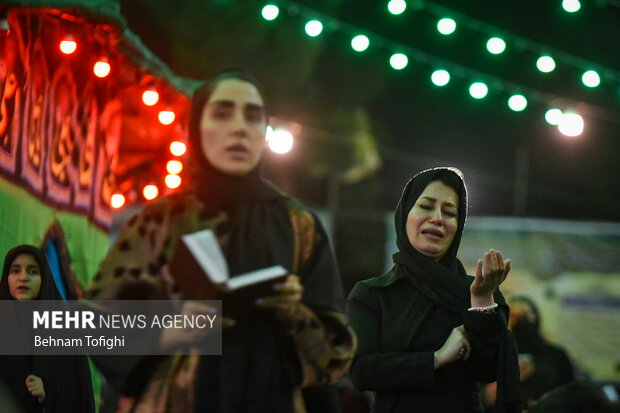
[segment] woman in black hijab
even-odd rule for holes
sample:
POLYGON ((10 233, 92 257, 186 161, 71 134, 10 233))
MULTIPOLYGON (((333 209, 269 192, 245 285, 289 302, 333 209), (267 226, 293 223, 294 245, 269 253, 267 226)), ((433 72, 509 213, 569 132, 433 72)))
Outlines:
MULTIPOLYGON (((135 382, 147 382, 144 386, 130 390, 131 405, 150 410, 241 413, 246 412, 292 412, 300 387, 312 384, 329 384, 343 374, 353 355, 355 338, 344 320, 344 298, 336 265, 324 229, 314 214, 298 201, 290 198, 260 176, 260 163, 265 145, 267 115, 260 85, 253 77, 238 71, 227 71, 199 87, 194 93, 189 122, 189 186, 183 193, 160 198, 148 204, 128 222, 104 260, 87 296, 93 299, 113 296, 120 285, 130 280, 140 280, 160 285, 166 282, 166 269, 180 235, 211 228, 220 244, 232 275, 274 265, 281 265, 291 273, 280 293, 264 299, 265 310, 253 309, 223 332, 223 356, 177 356, 169 358, 135 382)), ((224 296, 224 309, 229 304, 224 296)))
MULTIPOLYGON (((47 356, 34 354, 22 356, 18 355, 0 356, 0 376, 15 402, 23 412, 50 412, 54 413, 67 412, 94 412, 94 403, 89 364, 85 356, 47 356)), ((46 256, 40 249, 30 245, 20 245, 10 250, 5 258, 0 286, 0 300, 62 300, 51 273, 46 256)))
POLYGON ((467 194, 461 171, 454 168, 436 168, 420 172, 407 183, 395 213, 395 223, 398 251, 394 256, 394 267, 384 275, 357 283, 348 299, 348 313, 350 322, 358 336, 359 346, 350 370, 351 380, 358 389, 375 391, 374 412, 481 412, 478 382, 498 381, 498 403, 506 412, 520 412, 520 396, 518 390, 518 370, 515 345, 507 329, 508 308, 498 288, 510 271, 510 260, 504 260, 500 252, 491 250, 476 264, 476 277, 468 276, 457 255, 467 213, 467 194))

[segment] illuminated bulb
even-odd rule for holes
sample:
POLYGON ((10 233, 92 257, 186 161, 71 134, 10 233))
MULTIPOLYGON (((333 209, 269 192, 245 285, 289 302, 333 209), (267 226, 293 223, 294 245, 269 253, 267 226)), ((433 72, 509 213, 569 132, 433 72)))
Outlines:
POLYGON ((551 125, 558 125, 563 115, 562 111, 560 109, 556 108, 552 108, 552 109, 547 110, 545 114, 545 120, 551 125))
POLYGON ((151 106, 155 105, 158 101, 159 99, 159 95, 157 91, 153 89, 148 89, 150 90, 145 90, 142 95, 142 99, 143 103, 147 106, 151 106))
POLYGON ((596 71, 592 70, 587 70, 582 76, 582 81, 586 87, 597 87, 600 83, 600 77, 596 71))
POLYGON ((508 101, 508 105, 511 110, 519 112, 525 109, 527 105, 527 99, 522 95, 514 95, 510 97, 508 101))
POLYGON ((355 51, 360 52, 364 51, 365 50, 369 47, 369 40, 367 36, 363 35, 358 35, 353 38, 351 42, 351 46, 355 51))
POLYGON ((431 81, 437 86, 444 86, 449 83, 450 79, 450 75, 448 71, 441 69, 442 70, 437 70, 432 73, 431 77, 431 81))
POLYGON ((158 117, 159 121, 164 125, 168 125, 172 123, 175 119, 175 113, 172 111, 168 110, 164 110, 159 112, 158 117))
POLYGON ((177 175, 178 174, 182 171, 183 167, 183 163, 177 160, 171 160, 167 162, 166 169, 169 174, 177 175))
POLYGON ((116 209, 121 208, 125 203, 125 196, 119 193, 114 193, 111 197, 111 206, 116 209))
POLYGON ((390 58, 390 64, 394 70, 401 70, 407 66, 408 62, 408 58, 405 54, 401 53, 394 53, 390 58))
POLYGON ((305 26, 305 30, 308 36, 313 37, 320 35, 323 29, 323 26, 321 22, 317 20, 311 20, 307 22, 305 26))
POLYGON ((475 82, 470 85, 469 92, 472 97, 476 99, 480 99, 484 98, 487 94, 488 92, 488 88, 486 84, 482 82, 475 82))
POLYGON ((537 61, 536 65, 539 70, 544 73, 548 73, 554 70, 556 66, 555 62, 553 58, 549 56, 541 56, 537 61))
POLYGON ((453 19, 449 18, 443 18, 438 21, 437 25, 437 29, 440 33, 444 35, 448 35, 454 32, 456 28, 456 23, 453 19))
POLYGON ((170 145, 170 152, 175 156, 181 156, 185 154, 186 150, 186 146, 183 142, 177 141, 173 141, 170 145))
POLYGON ((563 9, 567 12, 572 13, 577 12, 580 8, 581 6, 579 0, 563 0, 562 5, 563 9))
POLYGON ((153 184, 148 184, 144 186, 143 191, 143 195, 146 200, 151 200, 156 198, 159 194, 159 190, 157 186, 153 184))
POLYGON ((262 16, 265 20, 271 21, 277 18, 277 17, 279 13, 279 9, 276 5, 270 4, 264 6, 261 12, 262 16))
POLYGON ((96 76, 100 78, 103 78, 108 76, 111 70, 110 64, 107 61, 107 59, 101 59, 95 63, 93 67, 93 71, 96 76))
POLYGON ((67 54, 71 54, 75 52, 77 48, 77 44, 71 37, 67 37, 67 38, 61 41, 59 45, 59 48, 62 53, 67 54))
POLYGON ((566 136, 571 137, 575 137, 579 135, 583 132, 584 127, 584 123, 583 119, 579 114, 573 113, 564 113, 560 119, 558 126, 559 131, 566 136))
POLYGON ((500 54, 505 51, 506 45, 506 44, 503 39, 497 37, 493 37, 488 40, 487 45, 487 49, 490 53, 495 54, 500 54))
POLYGON ((405 11, 406 7, 406 2, 403 0, 390 0, 387 6, 389 12, 394 15, 398 15, 403 13, 405 11))
POLYGON ((171 189, 175 189, 179 187, 181 183, 181 177, 178 175, 170 174, 165 177, 165 183, 167 187, 171 189))
POLYGON ((293 145, 294 139, 291 133, 283 129, 273 130, 267 132, 266 138, 269 148, 274 152, 278 154, 283 154, 288 152, 292 149, 293 145))

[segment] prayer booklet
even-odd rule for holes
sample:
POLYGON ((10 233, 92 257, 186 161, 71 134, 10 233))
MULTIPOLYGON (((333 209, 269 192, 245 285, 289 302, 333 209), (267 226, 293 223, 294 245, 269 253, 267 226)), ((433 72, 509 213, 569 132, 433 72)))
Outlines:
POLYGON ((286 269, 278 265, 231 276, 223 253, 213 231, 209 229, 182 235, 177 243, 169 264, 170 273, 182 291, 183 299, 202 300, 224 300, 224 307, 230 301, 236 300, 253 301, 257 298, 277 295, 278 293, 274 288, 274 284, 283 282, 288 274, 286 269))

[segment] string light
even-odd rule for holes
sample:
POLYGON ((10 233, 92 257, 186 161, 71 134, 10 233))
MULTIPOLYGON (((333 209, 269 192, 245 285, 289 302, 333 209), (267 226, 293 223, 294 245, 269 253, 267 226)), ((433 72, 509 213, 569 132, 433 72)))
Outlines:
POLYGON ((456 29, 456 23, 453 19, 449 18, 443 18, 438 21, 437 25, 437 29, 441 34, 445 35, 449 35, 453 33, 456 29))
POLYGON ((167 187, 171 189, 175 189, 179 187, 182 181, 180 175, 170 174, 166 176, 164 180, 167 187))
POLYGON ((502 39, 498 37, 491 37, 487 42, 487 49, 490 53, 495 54, 495 55, 500 54, 505 51, 506 45, 505 41, 502 39))
POLYGON ((183 163, 177 160, 171 160, 167 162, 166 169, 169 174, 176 175, 180 173, 182 171, 183 167, 183 163))
POLYGON ((406 2, 403 0, 390 0, 388 3, 387 7, 389 12, 394 15, 399 15, 403 13, 405 11, 406 7, 406 2))
POLYGON ((354 50, 358 52, 362 52, 366 50, 369 46, 369 38, 366 36, 361 34, 354 37, 353 38, 351 42, 351 46, 354 50))
POLYGON ((271 21, 276 19, 279 13, 279 9, 276 5, 272 4, 269 4, 264 6, 261 12, 262 17, 267 21, 271 21))
MULTIPOLYGON (((354 38, 363 31, 368 41, 384 49, 400 51, 390 57, 390 65, 396 70, 401 70, 408 65, 410 55, 416 63, 439 67, 448 72, 447 76, 443 72, 433 73, 430 80, 436 85, 441 86, 450 82, 450 73, 468 79, 483 79, 484 86, 474 86, 473 91, 476 99, 481 99, 489 93, 489 84, 498 91, 521 90, 524 94, 506 97, 510 109, 519 112, 526 108, 530 100, 547 105, 556 99, 571 100, 551 93, 522 85, 450 61, 446 61, 423 50, 396 42, 390 39, 319 12, 294 0, 279 0, 278 4, 285 4, 298 15, 308 19, 321 19, 308 21, 305 28, 308 35, 317 36, 322 33, 323 23, 332 31, 340 31, 354 38), (313 28, 311 23, 317 22, 321 25, 313 28)), ((429 0, 412 0, 406 2, 405 7, 415 11, 424 10, 437 17, 437 31, 446 36, 455 32, 458 24, 470 30, 479 32, 487 36, 487 49, 489 53, 500 54, 505 52, 509 43, 516 45, 515 49, 528 50, 540 55, 535 64, 540 72, 547 73, 555 71, 557 58, 564 66, 572 66, 585 71, 587 65, 598 68, 598 73, 582 77, 582 81, 589 87, 595 87, 597 74, 602 72, 605 78, 620 82, 620 72, 585 60, 528 39, 437 4, 429 0)), ((590 114, 620 122, 620 118, 615 118, 612 112, 590 105, 590 114)), ((388 9, 400 4, 398 0, 391 0, 388 4, 388 9)), ((351 40, 351 46, 354 50, 361 49, 351 40)), ((604 81, 599 74, 598 82, 604 81)))
POLYGON ((159 194, 159 189, 156 185, 152 184, 148 184, 144 186, 142 193, 145 199, 148 200, 152 200, 156 198, 159 194))
POLYGON ((147 106, 154 106, 159 100, 159 93, 154 89, 149 89, 144 91, 142 95, 142 99, 143 103, 147 106))
POLYGON ((320 35, 323 29, 323 24, 318 20, 311 20, 306 23, 305 27, 305 31, 309 37, 315 37, 320 35))
POLYGON ((472 97, 476 99, 481 99, 485 97, 488 93, 488 88, 486 84, 482 82, 475 82, 471 84, 469 88, 469 92, 472 97))
POLYGON ((437 86, 444 86, 448 84, 450 80, 450 75, 448 71, 441 69, 440 70, 436 70, 432 73, 431 78, 432 83, 436 85, 437 86))
POLYGON ((545 119, 547 123, 554 126, 559 124, 561 118, 562 118, 563 114, 561 110, 557 108, 552 108, 548 110, 547 110, 545 114, 545 119))
POLYGON ((407 66, 408 62, 408 57, 403 53, 394 53, 390 58, 389 62, 390 62, 391 67, 396 70, 401 70, 405 68, 407 66))
POLYGON ((183 142, 177 141, 173 141, 170 145, 170 151, 172 155, 177 156, 181 156, 185 154, 187 149, 185 144, 183 142))
POLYGON ((516 112, 519 112, 524 110, 527 106, 527 100, 523 95, 517 94, 516 95, 512 95, 508 100, 508 105, 510 109, 516 112))
POLYGON ((158 117, 159 122, 164 125, 170 125, 175 119, 175 113, 171 110, 163 110, 159 112, 158 117))
POLYGON ((563 8, 566 12, 571 13, 577 12, 581 7, 579 0, 563 0, 562 5, 563 8))
POLYGON ((110 203, 113 208, 118 209, 122 207, 125 203, 125 197, 123 194, 119 193, 114 193, 111 197, 110 203))
POLYGON ((66 38, 62 40, 59 44, 59 50, 63 53, 68 55, 73 53, 75 52, 77 48, 77 44, 73 38, 72 36, 67 36, 66 38))
POLYGON ((106 58, 102 58, 95 63, 93 67, 93 72, 96 76, 100 78, 104 78, 108 76, 110 74, 111 70, 110 64, 108 62, 106 58))
POLYGON ((555 68, 556 64, 553 58, 550 56, 544 55, 546 56, 542 56, 537 60, 536 65, 539 71, 546 73, 552 72, 555 68))
POLYGON ((600 82, 600 77, 596 71, 594 70, 587 70, 582 76, 582 81, 585 86, 593 88, 599 86, 600 82))

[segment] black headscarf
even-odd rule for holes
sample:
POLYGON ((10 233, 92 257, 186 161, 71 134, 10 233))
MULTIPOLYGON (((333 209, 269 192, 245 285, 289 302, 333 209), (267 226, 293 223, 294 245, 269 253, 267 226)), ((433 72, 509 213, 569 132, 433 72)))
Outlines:
MULTIPOLYGON (((467 275, 465 270, 457 255, 467 215, 467 192, 462 172, 456 168, 442 167, 423 171, 414 176, 406 185, 395 213, 395 223, 398 251, 393 257, 396 267, 396 276, 411 280, 413 284, 427 299, 463 320, 463 314, 470 305, 470 287, 473 277, 467 275), (458 224, 453 241, 443 257, 438 261, 424 255, 415 249, 410 243, 406 230, 407 216, 424 189, 433 181, 440 181, 453 189, 458 196, 458 224)), ((494 300, 498 303, 501 313, 500 319, 503 324, 499 344, 497 377, 498 381, 496 406, 498 412, 521 412, 521 397, 519 391, 518 364, 516 347, 507 328, 508 310, 505 300, 498 289, 494 295, 494 300)), ((417 325, 410 328, 416 329, 417 325)))
POLYGON ((415 279, 415 286, 431 301, 459 317, 470 306, 469 281, 463 266, 456 256, 458 251, 467 215, 467 193, 462 174, 457 168, 435 168, 420 172, 408 182, 399 201, 395 214, 396 242, 399 250, 392 258, 397 265, 396 270, 397 276, 407 277, 415 279), (440 181, 453 189, 458 197, 458 225, 451 245, 443 257, 437 261, 422 254, 412 246, 407 235, 406 228, 408 214, 426 187, 433 181, 440 181))
MULTIPOLYGON (((23 412, 38 412, 45 408, 45 412, 57 413, 64 412, 94 412, 94 399, 89 366, 87 356, 51 356, 39 355, 27 356, 13 355, 9 356, 0 356, 0 376, 23 412), (29 393, 25 385, 26 378, 30 373, 42 378, 46 394, 45 403, 41 405, 29 393)), ((10 250, 5 258, 0 286, 0 300, 13 300, 8 283, 8 278, 11 265, 17 256, 23 254, 28 254, 34 257, 40 267, 41 287, 37 300, 63 300, 56 286, 46 257, 42 250, 31 245, 20 245, 10 250)))

